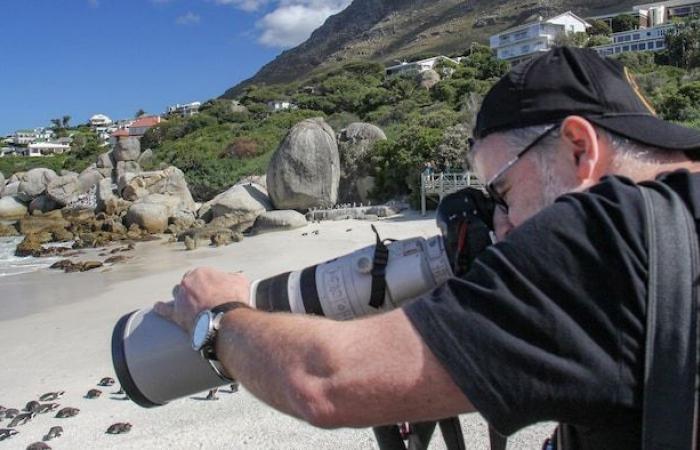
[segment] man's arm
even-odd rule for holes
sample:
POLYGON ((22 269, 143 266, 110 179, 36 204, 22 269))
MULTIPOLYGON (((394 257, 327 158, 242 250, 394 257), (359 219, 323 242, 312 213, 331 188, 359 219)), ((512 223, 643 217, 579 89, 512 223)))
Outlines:
POLYGON ((341 322, 315 317, 237 309, 224 317, 217 344, 217 354, 228 371, 256 396, 279 410, 324 428, 373 426, 408 421, 421 421, 444 418, 473 411, 472 406, 419 336, 402 310, 354 321, 341 322))

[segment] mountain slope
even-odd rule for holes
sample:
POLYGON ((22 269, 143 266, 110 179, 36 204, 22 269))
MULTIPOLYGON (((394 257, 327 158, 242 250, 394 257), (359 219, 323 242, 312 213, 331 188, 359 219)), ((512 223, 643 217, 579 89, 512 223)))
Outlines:
POLYGON ((463 52, 473 41, 485 43, 490 35, 540 16, 547 17, 570 10, 581 16, 599 15, 612 11, 627 11, 638 0, 536 0, 532 1, 504 0, 354 0, 345 10, 331 17, 302 44, 281 54, 274 60, 266 65, 253 77, 228 90, 222 97, 233 98, 242 93, 244 88, 252 84, 269 84, 284 83, 303 79, 313 72, 352 61, 365 60, 391 64, 401 60, 438 54, 457 54, 463 52))

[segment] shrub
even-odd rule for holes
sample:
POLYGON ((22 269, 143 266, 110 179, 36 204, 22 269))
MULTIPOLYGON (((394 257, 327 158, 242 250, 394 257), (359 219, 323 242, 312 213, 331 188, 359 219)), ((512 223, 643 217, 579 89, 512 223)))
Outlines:
POLYGON ((236 138, 226 149, 222 157, 226 157, 242 159, 250 158, 259 155, 259 147, 256 141, 248 138, 236 138))

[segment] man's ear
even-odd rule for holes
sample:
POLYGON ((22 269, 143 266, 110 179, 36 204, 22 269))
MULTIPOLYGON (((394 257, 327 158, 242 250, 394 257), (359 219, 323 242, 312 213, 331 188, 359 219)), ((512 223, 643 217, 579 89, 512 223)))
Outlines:
POLYGON ((576 174, 580 181, 584 183, 592 181, 596 182, 601 176, 599 172, 601 159, 601 149, 598 143, 598 138, 596 130, 591 123, 582 117, 578 116, 569 116, 563 122, 561 126, 561 135, 571 152, 576 174))

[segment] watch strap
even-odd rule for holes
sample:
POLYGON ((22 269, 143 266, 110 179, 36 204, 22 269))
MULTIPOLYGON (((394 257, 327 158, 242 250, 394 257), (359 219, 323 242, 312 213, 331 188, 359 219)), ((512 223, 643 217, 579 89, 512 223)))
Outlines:
POLYGON ((207 344, 201 350, 203 357, 211 361, 219 361, 215 351, 216 338, 218 333, 219 316, 232 311, 241 307, 250 309, 250 306, 241 302, 229 302, 215 307, 210 310, 212 314, 216 326, 213 331, 213 334, 207 344))

